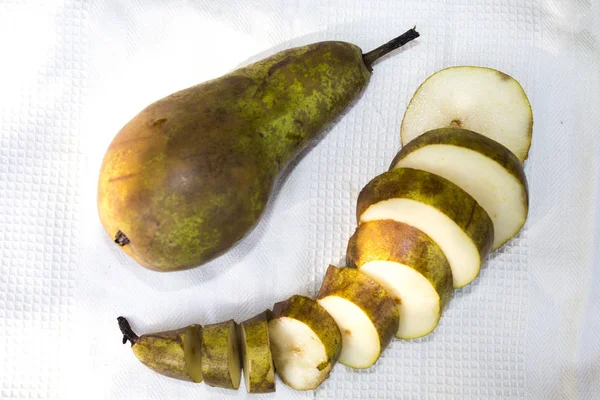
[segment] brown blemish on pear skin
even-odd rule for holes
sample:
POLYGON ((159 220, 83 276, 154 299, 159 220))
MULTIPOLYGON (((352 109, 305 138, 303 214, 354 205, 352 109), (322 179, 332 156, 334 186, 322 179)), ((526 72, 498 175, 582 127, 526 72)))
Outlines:
POLYGON ((508 75, 500 71, 497 71, 497 73, 499 76, 501 81, 507 81, 512 80, 511 76, 508 75))
POLYGON ((134 177, 139 173, 135 172, 137 173, 131 173, 123 175, 117 177, 111 178, 107 181, 111 182, 114 182, 130 178, 134 177))

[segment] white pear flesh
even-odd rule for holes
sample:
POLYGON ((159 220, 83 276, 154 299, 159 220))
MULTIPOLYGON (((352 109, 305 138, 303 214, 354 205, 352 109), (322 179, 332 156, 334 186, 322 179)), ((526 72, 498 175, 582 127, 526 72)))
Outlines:
POLYGON ((528 212, 525 189, 519 181, 498 163, 475 151, 451 145, 431 145, 410 154, 396 166, 416 168, 437 174, 453 182, 471 195, 486 211, 493 222, 495 231, 493 249, 497 249, 519 231, 527 217, 528 212))
POLYGON ((511 151, 523 162, 527 157, 531 142, 533 121, 531 105, 522 87, 515 79, 495 69, 471 66, 459 66, 444 69, 433 74, 422 83, 413 96, 405 112, 401 127, 401 138, 403 146, 428 130, 445 127, 454 127, 472 130, 499 142, 511 151))
POLYGON ((295 295, 288 299, 275 304, 268 326, 269 338, 272 356, 276 371, 282 382, 296 390, 314 390, 327 379, 340 354, 342 342, 340 331, 335 321, 327 311, 313 299, 305 296, 295 295))
POLYGON ((430 281, 421 274, 412 268, 397 262, 389 261, 371 261, 361 266, 359 270, 379 283, 394 298, 402 299, 397 304, 400 316, 396 338, 411 339, 424 336, 432 332, 437 325, 440 318, 440 297, 430 281))
POLYGON ((294 318, 282 317, 269 322, 269 334, 273 358, 277 372, 288 385, 297 390, 313 389, 316 383, 322 382, 329 373, 329 370, 319 369, 328 359, 325 347, 313 330, 304 323, 294 318))
POLYGON ((426 171, 442 177, 450 181, 472 196, 487 213, 493 222, 494 234, 493 250, 497 249, 518 233, 525 223, 528 213, 528 191, 526 177, 521 163, 507 148, 478 133, 462 129, 445 128, 433 130, 424 134, 403 148, 394 160, 392 168, 412 168, 426 171))
POLYGON ((466 285, 474 280, 479 273, 481 262, 479 251, 469 236, 449 217, 434 207, 414 200, 402 198, 394 198, 376 203, 367 208, 360 218, 360 222, 389 219, 405 223, 418 229, 432 238, 443 251, 451 267, 454 287, 458 288, 466 285))
POLYGON ((367 368, 373 365, 380 356, 381 346, 378 333, 372 322, 362 309, 350 301, 346 299, 336 296, 329 296, 318 300, 319 304, 326 309, 336 322, 340 330, 342 337, 342 349, 338 361, 347 366, 354 368, 367 368))

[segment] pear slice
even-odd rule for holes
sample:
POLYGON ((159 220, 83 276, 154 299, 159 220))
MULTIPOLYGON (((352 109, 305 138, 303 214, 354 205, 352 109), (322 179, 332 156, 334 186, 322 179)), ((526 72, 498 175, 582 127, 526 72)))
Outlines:
POLYGON ((405 223, 419 229, 435 241, 444 253, 452 269, 454 288, 463 287, 475 279, 491 248, 494 234, 492 221, 483 208, 466 192, 456 185, 442 177, 425 171, 408 168, 398 168, 381 174, 368 183, 360 192, 357 203, 357 218, 360 223, 375 220, 390 219, 405 223))
POLYGON ((391 168, 406 167, 428 171, 451 181, 472 196, 491 217, 494 227, 494 241, 492 249, 497 249, 518 233, 525 223, 528 213, 528 186, 522 164, 512 152, 501 144, 475 132, 456 128, 443 128, 430 131, 420 136, 403 147, 392 162, 391 168))
POLYGON ((202 355, 202 371, 204 382, 210 386, 238 390, 241 380, 241 359, 239 349, 237 331, 237 325, 234 320, 229 320, 224 322, 205 326, 203 330, 202 355))
POLYGON ((451 268, 442 250, 428 235, 409 225, 392 220, 377 220, 361 223, 349 241, 347 251, 347 265, 356 268, 380 284, 394 300, 399 313, 399 325, 395 337, 402 339, 412 339, 424 336, 432 332, 438 324, 442 311, 452 297, 453 285, 451 268))
POLYGON ((138 359, 147 367, 160 374, 173 378, 200 383, 203 378, 201 368, 202 327, 198 325, 193 325, 180 329, 137 336, 132 330, 128 321, 123 317, 118 317, 119 326, 123 336, 123 343, 131 342, 132 350, 138 359))
POLYGON ((346 366, 363 369, 372 366, 379 358, 382 352, 394 336, 398 329, 399 320, 398 311, 393 300, 383 287, 371 278, 355 269, 345 268, 340 268, 330 265, 327 271, 318 295, 318 303, 327 310, 336 322, 342 335, 342 349, 338 361, 346 366))
POLYGON ((334 320, 328 312, 314 300, 300 295, 295 295, 285 301, 275 304, 272 318, 269 323, 269 337, 271 345, 271 350, 277 373, 284 383, 296 390, 311 390, 315 389, 328 378, 331 370, 338 358, 341 350, 342 340, 339 329, 334 320))
POLYGON ((468 129, 477 132, 502 144, 515 154, 522 163, 527 157, 532 137, 533 116, 530 103, 521 85, 512 77, 494 69, 474 66, 459 66, 441 70, 432 75, 423 82, 413 96, 405 112, 401 127, 401 143, 405 145, 425 132, 436 128, 453 127, 468 129))
POLYGON ((275 391, 275 372, 270 347, 268 328, 268 318, 271 311, 265 311, 250 319, 245 321, 240 324, 240 336, 243 364, 243 372, 247 393, 267 393, 275 391))

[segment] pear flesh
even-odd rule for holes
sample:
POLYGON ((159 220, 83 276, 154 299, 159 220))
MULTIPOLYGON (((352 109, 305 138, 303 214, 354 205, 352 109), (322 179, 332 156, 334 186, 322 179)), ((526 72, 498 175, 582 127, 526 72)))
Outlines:
POLYGON ((402 339, 414 339, 431 333, 437 325, 443 310, 450 300, 453 290, 453 284, 451 268, 441 248, 428 236, 412 226, 393 220, 375 220, 360 224, 349 241, 347 252, 347 262, 349 266, 356 268, 380 284, 393 299, 399 312, 399 322, 396 337, 402 339))
POLYGON ((462 128, 477 132, 505 146, 522 162, 527 158, 532 138, 533 115, 530 103, 521 85, 513 78, 502 72, 489 68, 470 66, 458 66, 441 70, 432 75, 423 82, 413 96, 405 112, 401 127, 401 143, 405 145, 422 134, 433 129, 448 127, 462 128))
POLYGON ((489 215, 494 225, 494 241, 492 249, 497 249, 518 233, 526 221, 528 213, 528 186, 522 164, 512 152, 500 144, 478 133, 456 128, 444 128, 427 132, 406 145, 398 154, 392 163, 392 168, 406 167, 427 171, 449 180, 471 195, 489 215))
POLYGON ((118 321, 123 337, 123 343, 130 341, 132 345, 132 350, 136 357, 148 368, 162 375, 177 379, 200 383, 203 379, 201 368, 202 327, 198 325, 193 325, 180 329, 137 336, 132 330, 128 321, 123 317, 119 317, 118 321))
POLYGON ((448 180, 428 172, 409 168, 397 168, 379 175, 366 185, 359 195, 357 203, 357 218, 360 224, 368 221, 390 219, 413 226, 432 238, 444 253, 452 269, 453 283, 455 288, 463 287, 475 279, 491 248, 494 234, 492 221, 482 207, 466 192, 448 180))
POLYGON ((327 379, 340 354, 342 342, 340 331, 335 321, 327 311, 314 300, 303 296, 295 295, 285 301, 275 304, 272 318, 269 323, 269 335, 272 354, 277 373, 285 384, 296 390, 314 390, 327 379))
POLYGON ((409 266, 391 261, 371 261, 361 267, 361 272, 365 274, 381 284, 387 292, 397 300, 397 305, 400 317, 400 323, 395 337, 405 340, 419 338, 432 332, 438 324, 442 312, 440 298, 433 285, 421 274, 409 266))
POLYGON ((398 311, 393 300, 385 290, 374 280, 355 269, 345 268, 338 268, 331 265, 328 269, 318 295, 318 303, 326 309, 336 322, 342 335, 342 350, 338 361, 347 366, 360 369, 369 368, 376 362, 397 331, 399 322, 398 311))

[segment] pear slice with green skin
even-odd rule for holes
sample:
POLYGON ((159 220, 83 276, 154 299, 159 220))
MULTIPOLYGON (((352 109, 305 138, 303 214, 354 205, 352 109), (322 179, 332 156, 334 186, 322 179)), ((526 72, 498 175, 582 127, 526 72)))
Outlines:
POLYGON ((275 391, 275 373, 270 346, 268 328, 268 320, 271 312, 267 310, 248 320, 240 323, 240 338, 242 353, 244 377, 247 393, 267 393, 275 391))
POLYGON ((123 317, 118 317, 119 326, 123 335, 123 343, 131 342, 132 350, 136 356, 145 366, 162 375, 177 379, 196 382, 202 382, 201 359, 202 335, 202 327, 198 325, 193 325, 180 329, 137 336, 133 331, 128 321, 123 317))
POLYGON ((528 213, 528 186, 523 166, 517 157, 507 148, 495 141, 478 133, 463 129, 453 128, 442 128, 425 133, 403 147, 392 162, 391 168, 406 167, 428 171, 451 181, 471 195, 486 211, 492 220, 495 232, 492 250, 497 249, 517 234, 525 223, 528 213))
POLYGON ((466 192, 449 180, 428 172, 409 168, 397 168, 384 173, 371 180, 360 192, 357 203, 357 219, 359 223, 375 220, 390 219, 405 223, 419 229, 433 239, 444 253, 452 269, 454 288, 463 287, 475 279, 491 248, 494 238, 493 224, 485 210, 466 192))
POLYGON ((515 154, 522 163, 527 158, 532 138, 533 115, 530 103, 521 85, 509 75, 494 69, 474 66, 458 66, 441 70, 432 75, 423 82, 413 96, 405 112, 401 127, 401 139, 404 146, 425 132, 434 129, 448 127, 464 128, 477 132, 502 144, 515 154))
POLYGON ((378 359, 398 330, 399 322, 398 310, 393 300, 379 283, 355 269, 347 268, 340 268, 330 265, 327 271, 317 298, 318 303, 334 318, 342 335, 342 350, 338 362, 350 367, 362 369, 371 367, 378 359))
POLYGON ((395 334, 398 339, 412 339, 424 336, 432 332, 437 325, 443 309, 448 304, 453 292, 453 284, 451 268, 443 252, 431 238, 419 230, 404 223, 392 220, 375 220, 360 224, 349 241, 347 251, 347 265, 356 268, 380 284, 394 300, 399 313, 399 325, 395 334))
POLYGON ((239 343, 237 333, 237 325, 234 320, 229 320, 224 322, 205 326, 203 330, 202 353, 202 371, 205 383, 211 386, 236 390, 239 388, 241 379, 241 359, 239 349, 239 343))
POLYGON ((335 321, 329 313, 313 299, 299 295, 295 295, 290 298, 274 305, 272 318, 269 322, 269 336, 272 354, 277 373, 283 382, 295 390, 314 390, 327 379, 340 354, 342 343, 342 338, 338 327, 335 321))

